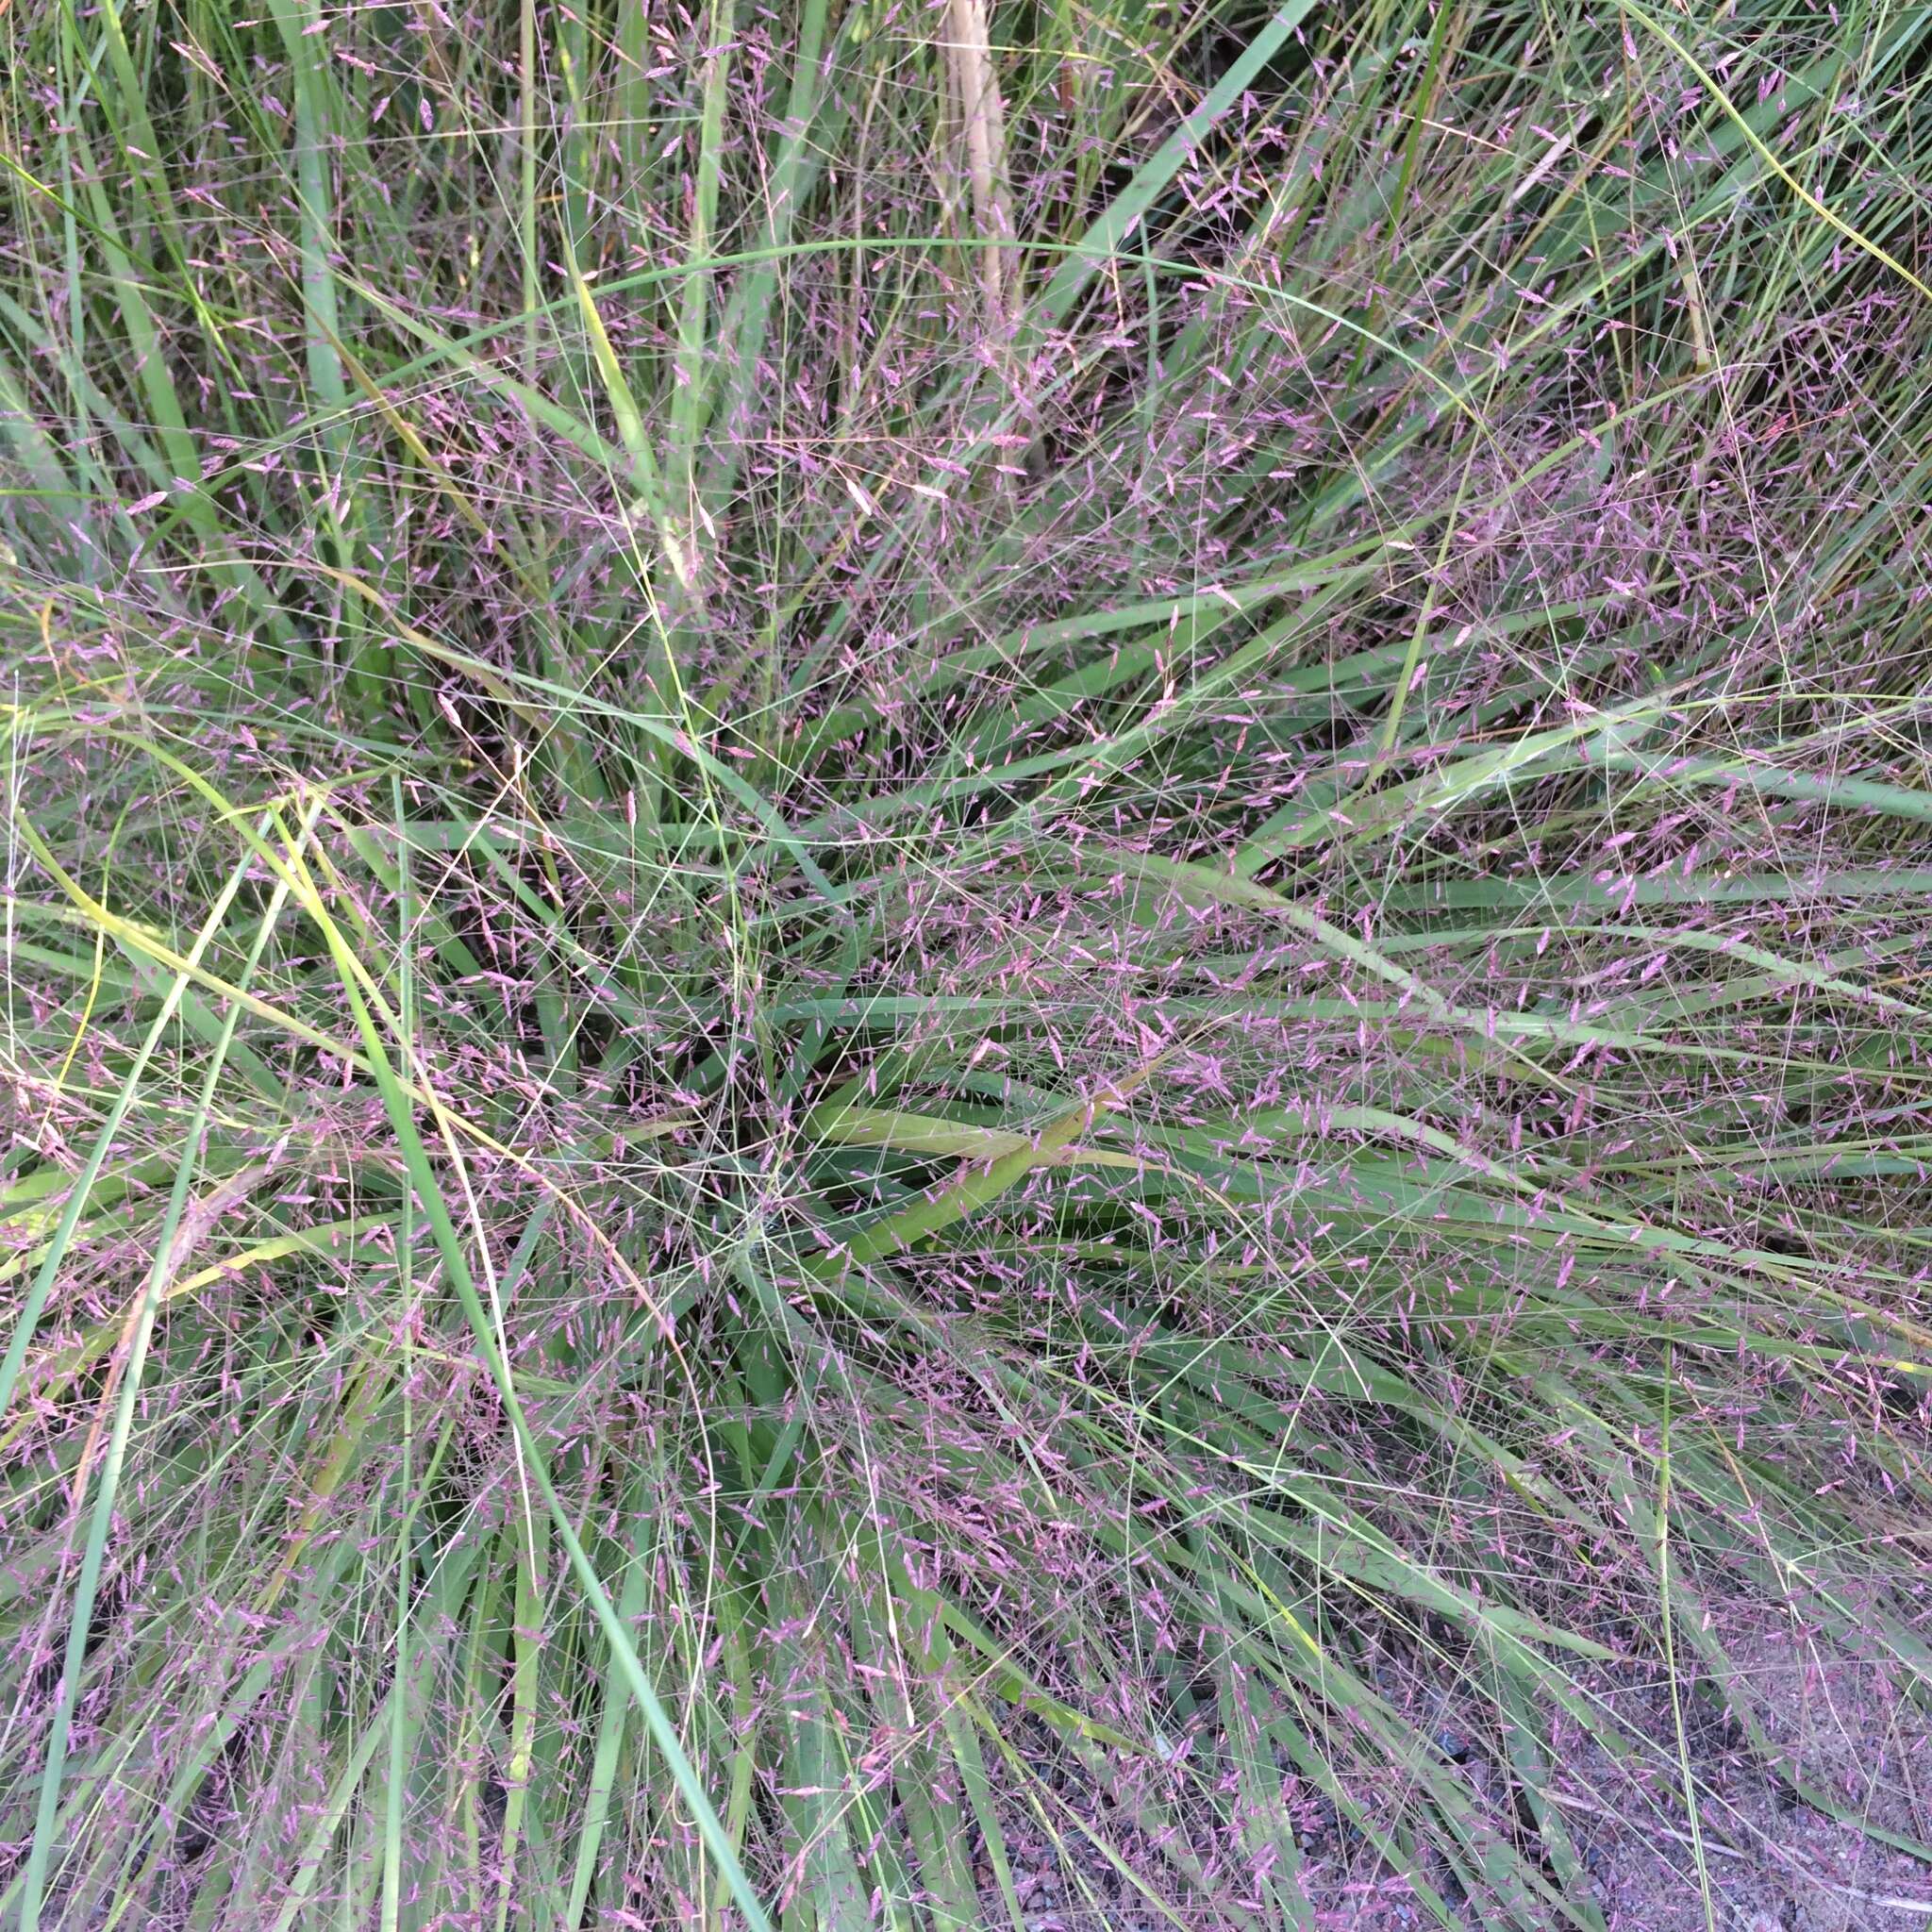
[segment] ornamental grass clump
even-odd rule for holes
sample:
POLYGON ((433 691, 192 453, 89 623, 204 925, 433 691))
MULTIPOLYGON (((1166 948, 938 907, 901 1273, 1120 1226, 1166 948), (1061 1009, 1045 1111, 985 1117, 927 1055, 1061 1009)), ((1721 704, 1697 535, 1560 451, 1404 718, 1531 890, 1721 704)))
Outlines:
POLYGON ((1862 7, 1103 6, 262 0, 0 4, 0 691, 7 808, 0 1074, 0 1924, 28 1931, 674 1927, 723 1932, 1201 1927, 1905 1925, 1932 1914, 1926 1428, 1932 1420, 1932 832, 1925 9, 1862 7))

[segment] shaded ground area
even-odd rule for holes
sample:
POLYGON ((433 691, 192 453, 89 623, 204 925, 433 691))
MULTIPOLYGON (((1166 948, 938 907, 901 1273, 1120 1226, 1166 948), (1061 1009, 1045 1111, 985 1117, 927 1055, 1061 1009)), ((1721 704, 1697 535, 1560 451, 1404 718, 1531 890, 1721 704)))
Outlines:
MULTIPOLYGON (((1760 1607, 1733 1607, 1723 1640, 1737 1674, 1724 1690, 1687 1673, 1675 1703, 1663 1675, 1599 1672, 1586 1692, 1646 1748, 1637 1770, 1619 1764, 1583 1733, 1572 1737, 1546 1790, 1588 1877, 1581 1906, 1607 1932, 1907 1932, 1932 1924, 1932 1864, 1904 1847, 1932 1843, 1932 1717, 1906 1701, 1883 1664, 1827 1653, 1816 1639, 1760 1607), (1691 1833, 1683 1790, 1685 1761, 1699 1799, 1698 1831, 1691 1833), (1774 1776, 1750 1748, 1752 1726, 1782 1768, 1774 1776), (1674 1747, 1681 1711, 1684 1754, 1674 1747)), ((1237 1862, 1211 1844, 1157 1845, 1058 1749, 1043 1728, 1022 1722, 1015 1736, 1023 1774, 1010 1764, 995 1807, 1013 1895, 1006 1897, 985 1833, 974 1833, 974 1872, 988 1925, 1009 1924, 1016 1903, 1024 1932, 1154 1932, 1158 1928, 1275 1924, 1270 1902, 1241 1892, 1237 1862)), ((1410 1884, 1324 1799, 1291 1800, 1309 1925, 1342 1932, 1392 1932, 1432 1922, 1410 1884)), ((1478 1815, 1499 1837, 1524 1833, 1527 1794, 1474 1720, 1424 1685, 1441 1710, 1438 1740, 1457 1761, 1478 1815)))

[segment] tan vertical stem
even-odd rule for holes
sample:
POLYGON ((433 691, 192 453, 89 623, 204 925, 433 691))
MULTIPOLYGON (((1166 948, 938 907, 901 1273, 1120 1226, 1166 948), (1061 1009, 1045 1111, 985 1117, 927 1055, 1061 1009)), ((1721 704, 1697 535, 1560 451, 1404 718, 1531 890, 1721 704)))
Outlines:
POLYGON ((985 0, 949 0, 947 14, 947 58, 962 158, 970 192, 972 223, 976 235, 996 244, 980 248, 980 276, 991 333, 1003 341, 1010 331, 1013 297, 1012 218, 1006 172, 1004 108, 991 50, 985 0))

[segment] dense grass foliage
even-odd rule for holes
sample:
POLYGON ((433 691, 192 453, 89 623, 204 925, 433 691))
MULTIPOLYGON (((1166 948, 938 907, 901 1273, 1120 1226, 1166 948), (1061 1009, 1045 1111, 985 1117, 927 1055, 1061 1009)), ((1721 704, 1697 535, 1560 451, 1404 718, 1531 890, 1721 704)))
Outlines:
POLYGON ((0 671, 7 807, 0 1277, 0 1923, 59 1928, 1259 1926, 1352 1923, 1315 1846, 1381 1855, 1423 1924, 1603 1926, 1575 1836, 1584 1766, 1612 1767, 1711 1902, 1723 1807, 1699 1740, 1717 1727, 1816 1810, 1871 1823, 1787 1754, 1725 1635, 1742 1614, 1878 1668, 1907 1718, 1925 1700, 1932 863, 1925 8, 1863 6, 1219 5, 547 0, 13 0, 0 149, 0 671), (1058 1917, 1008 1849, 1019 1821, 1055 1849, 1058 1917), (1666 1696, 1657 1724, 1611 1695, 1639 1680, 1666 1696))

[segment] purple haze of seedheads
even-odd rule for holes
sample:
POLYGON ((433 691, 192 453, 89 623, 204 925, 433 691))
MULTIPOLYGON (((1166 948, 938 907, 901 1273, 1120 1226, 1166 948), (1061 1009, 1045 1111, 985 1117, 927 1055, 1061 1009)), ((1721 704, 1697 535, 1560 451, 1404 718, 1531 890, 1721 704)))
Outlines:
POLYGON ((1588 1899, 1610 1924, 1679 1923, 1624 1895, 1621 1817, 1681 1815, 1710 1862, 1880 1893, 1849 1838, 1789 1843, 1772 1795, 1922 1835, 1891 1784, 1924 1682, 1911 1583, 1924 1503, 1924 304, 1857 239, 1799 214, 1767 152, 1890 250, 1912 229, 1918 25, 1830 34, 1748 5, 1682 60, 1628 25, 1411 11, 1373 43, 1354 19, 1022 18, 954 0, 927 8, 396 8, 23 19, 16 225, 0 239, 9 813, 0 1302, 17 1356, 0 1544, 0 1897, 44 1926, 742 1926, 717 1843, 780 1924, 1538 1924, 1588 1899), (1782 1707, 1792 1628, 1822 1694, 1887 1701, 1853 1783, 1782 1707), (715 1816, 679 1790, 567 1545, 579 1542, 715 1816), (237 860, 243 884, 137 1084, 132 1056, 237 860), (158 1297, 121 1459, 114 1427, 149 1275, 158 1297), (118 1095, 133 1095, 67 1238, 57 1227, 118 1095), (163 1245, 162 1208, 187 1158, 192 1239, 163 1245), (225 1052, 199 1142, 192 1096, 225 1052))

